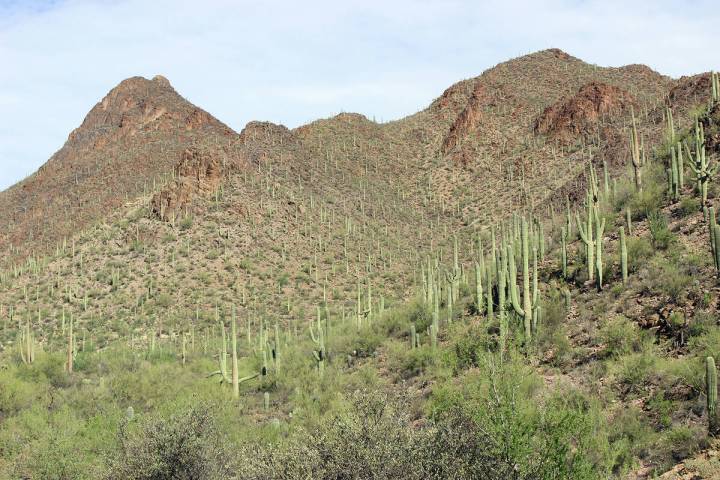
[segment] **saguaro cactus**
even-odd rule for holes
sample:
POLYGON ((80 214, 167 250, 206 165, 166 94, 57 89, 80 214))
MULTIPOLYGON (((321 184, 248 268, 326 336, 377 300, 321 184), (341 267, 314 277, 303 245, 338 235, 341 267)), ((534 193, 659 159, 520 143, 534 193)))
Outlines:
POLYGON ((231 330, 232 336, 231 342, 232 348, 232 367, 231 374, 228 376, 227 361, 227 341, 225 327, 221 320, 220 324, 220 328, 222 335, 221 341, 222 343, 219 349, 219 370, 209 374, 208 377, 216 375, 220 375, 220 383, 230 383, 233 387, 233 397, 239 398, 239 385, 246 381, 253 379, 261 375, 265 375, 266 369, 265 364, 261 371, 242 378, 238 378, 237 339, 236 323, 234 313, 231 330))
POLYGON ((317 364, 319 376, 322 378, 324 374, 325 364, 327 354, 325 344, 325 330, 322 325, 321 318, 320 307, 317 307, 317 318, 316 322, 317 326, 317 335, 313 329, 312 322, 310 324, 309 329, 312 341, 316 344, 317 348, 313 350, 313 356, 317 364))
POLYGON ((19 338, 17 342, 21 359, 23 363, 30 364, 34 363, 35 354, 34 345, 34 341, 30 325, 30 321, 28 318, 26 326, 20 328, 19 338))
POLYGON ((596 227, 596 237, 595 241, 596 255, 595 253, 597 287, 598 291, 602 290, 603 280, 603 264, 602 260, 603 256, 603 235, 606 222, 605 218, 600 219, 597 207, 594 212, 594 215, 596 227))
POLYGON ((483 295, 482 272, 481 267, 479 263, 475 261, 475 286, 476 308, 478 313, 482 313, 484 304, 483 299, 483 295))
POLYGON ((493 300, 492 275, 491 268, 486 268, 486 311, 487 319, 490 323, 493 319, 493 300))
POLYGON ((234 305, 232 310, 231 327, 231 331, 232 337, 231 341, 232 349, 232 377, 233 395, 235 398, 239 398, 239 377, 238 368, 237 345, 237 336, 236 317, 235 312, 234 305))
POLYGON ((690 162, 690 168, 694 173, 698 191, 701 197, 701 201, 703 206, 707 204, 708 189, 708 185, 718 166, 711 166, 705 150, 705 142, 703 126, 696 117, 695 122, 695 156, 692 162, 690 162))
POLYGON ((715 211, 714 207, 710 206, 707 210, 708 231, 709 235, 712 256, 715 268, 719 268, 718 261, 717 262, 718 256, 717 240, 716 231, 716 222, 715 211))
POLYGON ((501 250, 501 266, 498 277, 498 296, 499 300, 498 311, 498 315, 500 327, 500 350, 501 356, 504 355, 505 346, 506 342, 508 327, 506 311, 506 305, 507 301, 506 294, 508 271, 508 257, 507 250, 511 247, 505 246, 504 253, 501 250))
POLYGON ((583 221, 582 223, 579 216, 576 212, 576 219, 580 235, 586 249, 586 259, 588 274, 588 280, 593 282, 594 278, 595 265, 594 260, 595 249, 593 231, 593 216, 592 212, 593 208, 589 198, 589 194, 588 192, 587 208, 587 216, 585 222, 585 226, 583 229, 583 221))
POLYGON ((710 435, 715 436, 720 434, 720 420, 717 409, 717 398, 718 394, 717 385, 717 371, 713 357, 706 357, 706 392, 707 400, 708 422, 708 430, 710 435))
POLYGON ((642 192, 642 170, 645 163, 645 155, 643 141, 638 135, 634 113, 632 110, 632 124, 630 136, 630 142, 631 160, 633 168, 635 185, 637 190, 642 192))
POLYGON ((601 218, 599 211, 599 198, 597 192, 597 182, 591 167, 591 179, 586 197, 586 211, 585 228, 578 215, 576 215, 580 236, 586 247, 586 257, 588 272, 588 281, 596 280, 598 290, 602 290, 603 274, 603 265, 602 261, 603 243, 603 237, 605 225, 605 218, 601 218))
POLYGON ((624 227, 620 227, 619 232, 620 255, 621 265, 622 282, 626 284, 628 277, 628 256, 627 251, 625 231, 624 227))
POLYGON ((73 317, 71 313, 70 315, 68 335, 67 356, 66 368, 69 374, 73 372, 74 349, 73 324, 73 317))
POLYGON ((676 152, 674 148, 671 148, 671 162, 669 174, 669 182, 670 192, 673 200, 677 201, 680 197, 680 174, 679 165, 676 152))
MULTIPOLYGON (((515 263, 513 249, 512 247, 508 247, 508 254, 510 266, 510 285, 511 299, 513 308, 518 315, 523 318, 524 331, 526 341, 530 342, 532 338, 532 325, 533 311, 537 304, 537 296, 535 291, 531 297, 530 285, 529 260, 529 238, 527 221, 523 218, 521 229, 521 245, 523 281, 522 306, 520 303, 518 289, 516 282, 517 270, 515 263), (533 305, 533 299, 536 301, 533 305)), ((534 286, 538 285, 533 281, 534 286)))
POLYGON ((567 253, 567 249, 568 231, 566 227, 561 227, 561 258, 562 274, 563 278, 567 278, 568 270, 567 253))

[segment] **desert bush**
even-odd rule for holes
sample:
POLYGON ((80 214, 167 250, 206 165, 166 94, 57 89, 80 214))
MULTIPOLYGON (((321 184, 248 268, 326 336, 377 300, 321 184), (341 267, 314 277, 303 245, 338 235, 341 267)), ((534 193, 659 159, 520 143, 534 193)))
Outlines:
POLYGON ((671 246, 675 239, 675 235, 669 230, 667 219, 663 213, 659 211, 653 211, 648 216, 648 223, 651 236, 651 240, 653 245, 656 249, 665 250, 671 246))
POLYGON ((180 411, 168 417, 128 417, 121 423, 118 436, 118 451, 113 453, 109 461, 108 480, 141 480, 224 479, 230 477, 229 453, 215 424, 212 405, 199 404, 180 411))
POLYGON ((599 332, 599 336, 604 347, 603 351, 606 356, 612 356, 617 357, 641 350, 644 336, 635 323, 623 317, 612 317, 604 323, 599 332))
POLYGON ((685 298, 692 283, 692 278, 683 271, 679 265, 667 258, 656 258, 651 263, 648 276, 645 281, 647 290, 652 293, 662 293, 673 299, 677 302, 685 298))
POLYGON ((656 357, 649 351, 644 350, 640 352, 628 354, 619 358, 616 367, 617 371, 616 376, 618 383, 622 385, 626 391, 633 393, 640 393, 651 380, 651 376, 655 373, 655 367, 656 357))
POLYGON ((476 325, 461 329, 458 329, 453 336, 453 347, 448 359, 452 367, 456 372, 470 368, 480 366, 483 355, 491 348, 491 340, 480 326, 476 325))
POLYGON ((385 339, 382 335, 370 327, 364 326, 357 335, 351 335, 344 337, 343 343, 337 346, 338 350, 348 355, 356 356, 362 358, 372 356, 385 339))
POLYGON ((679 211, 680 216, 685 217, 696 213, 700 211, 700 200, 695 197, 684 197, 680 202, 678 211, 679 211))
POLYGON ((408 379, 420 375, 426 371, 429 367, 435 363, 435 357, 430 347, 426 345, 419 348, 411 349, 409 342, 393 342, 387 344, 388 363, 392 372, 396 375, 403 379, 408 379))
POLYGON ((566 334, 565 323, 567 312, 564 304, 564 300, 559 291, 553 291, 551 295, 542 302, 542 314, 539 323, 536 343, 538 350, 546 356, 551 355, 552 363, 556 365, 560 365, 567 360, 571 352, 571 346, 566 334))

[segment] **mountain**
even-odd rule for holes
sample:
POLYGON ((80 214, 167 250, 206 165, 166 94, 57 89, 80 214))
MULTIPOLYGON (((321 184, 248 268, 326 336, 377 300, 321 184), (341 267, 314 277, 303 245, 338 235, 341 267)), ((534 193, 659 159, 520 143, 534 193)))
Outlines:
MULTIPOLYGON (((603 95, 620 96, 645 111, 657 105, 668 93, 674 82, 643 66, 603 68, 587 64, 555 48, 500 64, 475 78, 452 85, 425 110, 399 121, 378 125, 361 116, 348 114, 306 125, 294 131, 307 156, 322 148, 323 135, 331 136, 328 143, 343 138, 372 142, 373 155, 381 157, 385 174, 401 179, 403 189, 419 195, 418 185, 433 185, 431 195, 448 209, 460 207, 465 222, 502 217, 511 208, 542 203, 548 193, 564 196, 574 188, 576 175, 561 175, 551 186, 538 171, 566 170, 554 153, 554 144, 546 141, 545 130, 534 131, 536 121, 548 128, 560 128, 549 123, 566 123, 561 127, 574 132, 581 127, 587 136, 597 125, 599 114, 594 112, 589 123, 564 110, 557 118, 539 120, 544 110, 579 94, 595 82, 608 86, 603 95), (475 185, 482 191, 508 192, 508 195, 476 195, 475 185), (397 165, 397 158, 414 159, 412 164, 397 165), (571 122, 586 122, 581 126, 572 126, 571 122), (495 160, 499 152, 504 161, 495 160)), ((50 250, 73 233, 101 220, 104 215, 149 192, 183 168, 185 150, 190 147, 219 149, 217 154, 234 165, 244 162, 245 149, 238 147, 238 135, 215 118, 180 97, 164 77, 157 76, 150 81, 136 76, 122 82, 90 111, 80 127, 73 131, 64 146, 33 175, 0 193, 0 222, 8 227, 0 234, 0 246, 15 253, 11 258, 23 258, 35 249, 50 250)), ((583 162, 571 167, 579 176, 584 170, 583 162)), ((556 139, 562 134, 555 132, 548 139, 556 139)), ((283 144, 275 146, 282 156, 283 144)), ((625 138, 610 140, 614 145, 625 138)))
POLYGON ((27 255, 32 248, 55 247, 56 243, 100 220, 109 212, 115 211, 144 192, 150 191, 172 171, 184 150, 192 145, 226 145, 238 137, 232 130, 206 112, 194 106, 179 95, 164 77, 156 76, 151 81, 137 76, 125 80, 107 94, 88 114, 81 125, 71 132, 66 143, 35 173, 0 194, 0 222, 4 227, 0 235, 0 247, 27 255))
POLYGON ((0 245, 7 253, 0 267, 0 476, 16 478, 116 478, 146 478, 148 465, 176 465, 185 458, 208 478, 336 478, 358 471, 354 478, 646 478, 666 472, 710 472, 719 446, 709 433, 704 379, 706 356, 719 356, 717 274, 708 225, 710 207, 719 208, 720 189, 711 181, 707 201, 697 197, 688 155, 697 155, 695 119, 703 126, 711 164, 719 153, 718 106, 710 100, 709 74, 671 79, 640 65, 607 68, 590 65, 555 48, 513 59, 451 86, 422 111, 389 123, 377 123, 357 113, 343 113, 295 128, 254 120, 237 133, 179 96, 164 77, 126 79, 97 104, 63 147, 38 172, 0 194, 0 245), (635 186, 630 157, 631 131, 646 157, 643 190, 635 186), (685 142, 684 187, 667 187, 677 141, 685 142), (621 245, 626 235, 627 277, 623 279, 621 245), (523 298, 511 298, 510 283, 518 283, 523 298), (586 232, 603 231, 589 249, 586 232), (668 111, 672 112, 674 141, 669 141, 668 111), (596 268, 606 273, 600 282, 591 277, 596 268), (527 300, 536 316, 521 313, 527 300))

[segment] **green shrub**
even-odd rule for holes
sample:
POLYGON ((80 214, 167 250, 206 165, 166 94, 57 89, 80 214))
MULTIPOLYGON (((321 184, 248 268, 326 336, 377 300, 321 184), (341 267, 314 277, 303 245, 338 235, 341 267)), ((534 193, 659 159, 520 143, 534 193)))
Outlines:
POLYGON ((374 329, 365 325, 357 335, 353 334, 347 337, 347 344, 338 346, 339 350, 348 355, 356 356, 360 358, 369 357, 373 355, 377 349, 382 343, 385 338, 374 329))
POLYGON ((423 346, 419 348, 410 349, 409 342, 399 343, 395 342, 388 345, 388 360, 391 371, 403 379, 408 379, 421 374, 425 372, 427 368, 435 363, 435 357, 431 349, 427 346, 423 346))
POLYGON ((653 246, 651 244, 647 239, 640 237, 636 237, 628 236, 626 242, 628 257, 628 270, 630 273, 634 273, 638 271, 640 267, 645 265, 646 261, 653 256, 654 252, 653 246))
POLYGON ((642 352, 630 354, 620 357, 618 366, 617 379, 619 383, 623 385, 628 392, 637 393, 641 392, 649 381, 651 376, 655 371, 655 367, 656 357, 651 353, 643 350, 642 352))
POLYGON ((648 223, 653 246, 657 249, 665 250, 675 241, 675 235, 669 230, 666 216, 661 211, 653 211, 648 217, 648 223))
POLYGON ((230 455, 216 426, 212 406, 199 404, 173 415, 168 418, 158 417, 142 418, 138 415, 131 419, 126 419, 120 426, 118 442, 120 448, 109 460, 110 465, 109 480, 133 480, 222 479, 229 478, 231 472, 229 463, 230 455))
POLYGON ((679 212, 682 217, 685 217, 696 213, 701 211, 700 204, 700 200, 695 197, 685 197, 680 201, 679 208, 679 212))
POLYGON ((630 208, 633 220, 641 220, 649 216, 652 212, 657 211, 664 206, 664 191, 658 184, 646 183, 642 192, 634 192, 628 203, 628 207, 630 208))
POLYGON ((542 303, 542 313, 538 327, 537 339, 536 343, 540 352, 543 352, 546 358, 550 356, 552 364, 557 365, 563 365, 569 358, 572 348, 566 334, 565 323, 567 312, 564 304, 564 300, 557 291, 556 294, 542 303))
MULTIPOLYGON (((674 426, 663 439, 664 447, 670 452, 673 463, 681 461, 688 457, 700 449, 701 439, 702 437, 699 432, 686 426, 674 426)), ((664 460, 670 465, 669 458, 665 457, 664 460)))
POLYGON ((397 478, 422 479, 421 433, 409 427, 409 418, 405 409, 386 394, 361 392, 352 397, 350 408, 327 419, 311 431, 301 429, 285 442, 275 445, 252 443, 240 451, 239 477, 245 479, 296 479, 311 478, 321 480, 328 479, 397 478))
POLYGON ((676 302, 680 302, 686 298, 693 280, 691 277, 681 270, 679 266, 666 257, 665 258, 657 257, 651 264, 648 278, 646 279, 647 287, 651 293, 655 293, 659 292, 663 293, 676 302))
POLYGON ((471 326, 456 333, 457 339, 454 343, 453 354, 451 360, 452 365, 456 372, 480 365, 480 361, 483 357, 484 353, 490 349, 490 340, 481 327, 477 326, 471 326))
POLYGON ((665 397, 665 391, 658 391, 651 396, 646 403, 646 406, 649 411, 656 416, 660 428, 667 428, 671 425, 673 412, 677 407, 673 402, 665 397))
POLYGON ((604 347, 603 353, 607 356, 617 357, 631 353, 640 351, 643 342, 642 333, 635 323, 623 317, 612 317, 605 322, 599 332, 599 336, 604 347))
POLYGON ((188 230, 192 227, 193 221, 193 217, 189 215, 187 216, 186 216, 179 222, 179 226, 181 230, 188 230))
POLYGON ((704 335, 717 328, 718 321, 717 316, 711 313, 699 311, 693 316, 688 323, 688 327, 686 330, 686 334, 687 338, 698 337, 704 335))

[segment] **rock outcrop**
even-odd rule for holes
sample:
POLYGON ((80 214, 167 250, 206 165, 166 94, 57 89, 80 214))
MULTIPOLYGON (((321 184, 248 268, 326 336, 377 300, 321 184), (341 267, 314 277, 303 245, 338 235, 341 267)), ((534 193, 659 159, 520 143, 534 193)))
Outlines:
POLYGON ((556 140, 563 142, 575 140, 582 135, 591 135, 595 133, 598 127, 606 118, 629 111, 631 107, 636 107, 637 103, 627 91, 615 86, 597 82, 590 82, 582 87, 575 95, 564 98, 546 108, 536 121, 534 127, 534 131, 539 134, 547 135, 556 140))
POLYGON ((174 181, 152 197, 151 204, 151 209, 160 219, 168 221, 176 219, 183 210, 187 210, 196 196, 211 196, 217 192, 222 181, 223 169, 217 153, 207 149, 203 150, 194 146, 183 151, 180 161, 174 171, 174 181))

